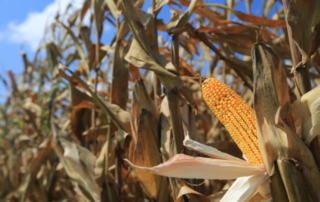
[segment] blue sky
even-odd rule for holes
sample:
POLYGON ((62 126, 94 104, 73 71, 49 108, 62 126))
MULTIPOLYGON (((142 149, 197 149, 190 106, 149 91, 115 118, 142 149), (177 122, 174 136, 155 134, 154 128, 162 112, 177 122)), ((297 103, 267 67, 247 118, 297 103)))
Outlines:
MULTIPOLYGON (((74 2, 76 7, 80 8, 82 0, 32 0, 28 1, 22 0, 0 0, 0 72, 1 76, 7 79, 7 73, 9 69, 17 75, 23 71, 23 65, 20 51, 23 51, 27 53, 29 60, 32 60, 36 50, 39 46, 41 39, 43 39, 43 35, 46 25, 50 24, 54 18, 55 15, 59 9, 64 11, 69 2, 74 2)), ((3 101, 4 97, 6 94, 6 90, 2 82, 0 82, 0 101, 3 101)))

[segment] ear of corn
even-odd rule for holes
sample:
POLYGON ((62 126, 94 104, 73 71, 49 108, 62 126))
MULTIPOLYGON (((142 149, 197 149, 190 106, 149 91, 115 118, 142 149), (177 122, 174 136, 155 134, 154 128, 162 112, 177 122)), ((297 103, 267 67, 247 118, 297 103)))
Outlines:
POLYGON ((235 92, 225 84, 214 78, 207 78, 202 85, 202 89, 203 97, 205 101, 209 107, 217 117, 220 121, 226 128, 235 142, 243 153, 247 158, 249 162, 257 164, 262 164, 261 155, 259 149, 257 135, 256 133, 255 116, 253 109, 235 92))

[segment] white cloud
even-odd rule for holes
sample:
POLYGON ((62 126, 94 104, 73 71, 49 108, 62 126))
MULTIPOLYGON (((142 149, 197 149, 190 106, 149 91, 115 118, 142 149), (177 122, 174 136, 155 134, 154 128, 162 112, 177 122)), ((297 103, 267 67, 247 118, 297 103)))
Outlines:
POLYGON ((7 27, 8 28, 4 32, 0 33, 0 40, 5 40, 7 39, 12 42, 19 43, 25 43, 30 46, 31 50, 36 50, 39 45, 41 40, 43 39, 45 28, 49 26, 53 21, 58 11, 59 11, 60 15, 63 15, 67 7, 70 2, 72 3, 72 8, 76 9, 81 8, 83 0, 55 0, 51 4, 47 5, 42 12, 36 12, 28 13, 27 18, 23 22, 19 23, 10 22, 7 27))

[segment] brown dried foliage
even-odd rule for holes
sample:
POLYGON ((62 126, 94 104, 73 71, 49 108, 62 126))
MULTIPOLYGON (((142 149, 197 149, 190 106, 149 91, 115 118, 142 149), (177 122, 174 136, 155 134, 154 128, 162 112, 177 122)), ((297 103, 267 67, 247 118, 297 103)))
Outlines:
MULTIPOLYGON (((22 53, 25 68, 19 77, 8 71, 11 85, 10 94, 1 108, 0 149, 0 201, 122 201, 139 202, 147 199, 155 201, 218 201, 225 192, 221 190, 230 186, 232 182, 212 180, 180 180, 157 176, 145 171, 130 168, 122 159, 129 158, 135 165, 150 167, 162 163, 179 152, 195 156, 200 155, 184 148, 182 142, 187 133, 193 139, 237 156, 242 156, 225 129, 204 103, 197 75, 202 74, 209 77, 216 77, 227 83, 252 106, 253 100, 253 77, 251 49, 256 40, 256 32, 263 26, 262 33, 263 41, 274 48, 282 60, 306 64, 293 67, 294 77, 290 73, 290 66, 284 66, 288 82, 291 102, 309 90, 310 80, 313 87, 319 83, 319 16, 312 16, 320 11, 317 1, 289 3, 285 1, 284 9, 277 10, 270 19, 270 10, 279 8, 275 0, 260 7, 264 9, 260 16, 251 14, 250 1, 246 1, 247 13, 234 10, 237 1, 228 1, 227 5, 204 4, 203 1, 170 0, 150 1, 85 0, 81 9, 73 12, 67 20, 58 15, 47 34, 56 37, 40 46, 34 59, 30 60, 26 54, 22 53), (170 8, 173 13, 169 22, 165 23, 160 17, 169 14, 170 8), (84 25, 84 15, 91 15, 90 24, 84 25), (102 43, 107 34, 112 40, 107 44, 102 43), (113 27, 105 32, 106 24, 113 27), (146 11, 146 3, 150 4, 149 12, 146 11), (292 41, 298 41, 298 47, 293 45, 292 41), (287 24, 284 15, 289 15, 287 24), (286 24, 291 26, 288 33, 286 24)), ((317 140, 310 148, 313 154, 320 153, 317 140)))

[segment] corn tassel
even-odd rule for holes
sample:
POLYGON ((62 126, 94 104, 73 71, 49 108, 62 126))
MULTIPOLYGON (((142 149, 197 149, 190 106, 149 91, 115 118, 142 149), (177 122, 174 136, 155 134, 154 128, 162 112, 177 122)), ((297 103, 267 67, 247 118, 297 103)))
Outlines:
POLYGON ((255 121, 255 115, 253 110, 239 95, 226 85, 218 80, 214 78, 207 78, 202 85, 202 91, 203 97, 205 101, 209 107, 228 131, 233 139, 247 159, 251 163, 262 164, 261 155, 259 149, 255 121))

